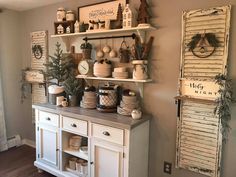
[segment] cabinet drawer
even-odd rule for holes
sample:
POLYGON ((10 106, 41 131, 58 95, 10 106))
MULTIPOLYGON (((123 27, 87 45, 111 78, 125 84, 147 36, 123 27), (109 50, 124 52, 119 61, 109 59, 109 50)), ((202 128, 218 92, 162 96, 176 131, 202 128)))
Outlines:
POLYGON ((87 135, 87 121, 84 121, 72 118, 66 117, 63 116, 62 119, 62 128, 67 129, 65 130, 73 131, 73 132, 85 135, 87 135))
POLYGON ((121 129, 111 127, 98 124, 92 124, 92 136, 98 138, 118 144, 123 145, 124 133, 125 132, 121 129))
POLYGON ((59 127, 59 115, 51 113, 40 111, 39 112, 39 123, 43 123, 54 126, 59 127))

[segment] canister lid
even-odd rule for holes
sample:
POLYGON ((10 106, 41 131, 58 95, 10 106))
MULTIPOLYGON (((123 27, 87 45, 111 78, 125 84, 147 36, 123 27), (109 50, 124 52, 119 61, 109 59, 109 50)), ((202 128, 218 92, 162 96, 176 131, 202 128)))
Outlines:
POLYGON ((64 87, 56 85, 50 85, 48 88, 48 92, 51 94, 58 94, 64 92, 64 87))
POLYGON ((60 7, 56 10, 61 11, 65 11, 65 8, 61 7, 60 7))
POLYGON ((116 90, 118 86, 119 85, 116 85, 112 83, 108 82, 108 83, 100 85, 99 84, 99 88, 97 89, 102 90, 116 90))
POLYGON ((71 10, 69 10, 65 13, 69 14, 73 14, 73 11, 71 10))

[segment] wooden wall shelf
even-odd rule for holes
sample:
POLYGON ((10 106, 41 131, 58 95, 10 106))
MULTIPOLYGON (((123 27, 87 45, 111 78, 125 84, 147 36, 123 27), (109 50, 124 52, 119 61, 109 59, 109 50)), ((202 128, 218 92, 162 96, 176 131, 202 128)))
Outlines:
POLYGON ((146 31, 155 30, 156 28, 151 26, 148 26, 144 27, 136 27, 125 29, 121 28, 123 29, 119 29, 103 30, 92 30, 84 32, 78 33, 62 34, 55 35, 51 35, 52 38, 61 37, 74 37, 72 36, 80 37, 92 35, 98 35, 102 34, 100 35, 107 34, 112 34, 124 32, 131 32, 146 31))
POLYGON ((93 35, 100 36, 112 35, 122 33, 126 33, 131 32, 136 33, 140 38, 142 44, 145 40, 145 35, 147 30, 148 31, 155 30, 157 28, 150 26, 143 26, 141 27, 136 27, 125 29, 120 29, 102 30, 92 30, 84 32, 78 33, 60 34, 51 35, 52 38, 56 38, 60 37, 65 44, 66 46, 66 50, 69 51, 71 43, 73 43, 78 37, 93 36, 93 35))
POLYGON ((76 78, 79 78, 91 80, 98 80, 109 81, 113 81, 126 82, 130 82, 143 83, 152 82, 152 79, 140 80, 136 80, 131 78, 129 79, 124 79, 110 78, 94 77, 94 76, 78 75, 77 74, 76 78))
POLYGON ((131 78, 129 79, 125 79, 109 78, 104 78, 91 76, 81 75, 77 75, 76 78, 78 78, 88 80, 93 80, 108 81, 126 82, 132 82, 136 84, 139 90, 139 92, 142 99, 144 96, 143 92, 144 88, 143 89, 143 84, 146 83, 152 82, 152 79, 140 80, 136 80, 131 78))

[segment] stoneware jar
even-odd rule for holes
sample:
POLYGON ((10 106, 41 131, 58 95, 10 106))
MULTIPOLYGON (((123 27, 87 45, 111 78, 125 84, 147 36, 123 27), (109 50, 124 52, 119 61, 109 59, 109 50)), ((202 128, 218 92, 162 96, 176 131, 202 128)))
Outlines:
POLYGON ((73 11, 72 10, 68 10, 66 13, 66 21, 74 21, 75 19, 75 15, 73 11))
POLYGON ((64 8, 63 7, 59 7, 61 8, 58 8, 57 13, 57 21, 61 21, 60 22, 64 20, 65 20, 66 16, 66 12, 64 8))
POLYGON ((133 60, 132 63, 134 67, 133 70, 133 79, 138 80, 144 80, 148 78, 148 74, 147 72, 148 68, 147 67, 147 62, 148 64, 147 60, 133 60))

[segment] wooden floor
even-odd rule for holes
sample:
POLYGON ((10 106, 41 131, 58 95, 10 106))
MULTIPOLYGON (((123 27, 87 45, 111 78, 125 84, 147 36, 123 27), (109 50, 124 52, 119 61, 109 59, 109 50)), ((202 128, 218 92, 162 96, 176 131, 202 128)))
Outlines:
POLYGON ((25 145, 16 148, 12 148, 9 150, 4 152, 0 152, 0 177, 54 177, 54 176, 45 172, 39 174, 36 167, 34 167, 33 163, 35 159, 35 149, 25 145))

